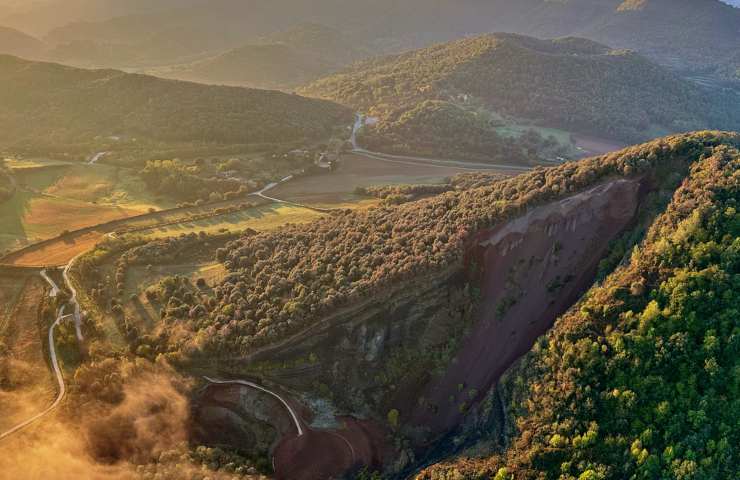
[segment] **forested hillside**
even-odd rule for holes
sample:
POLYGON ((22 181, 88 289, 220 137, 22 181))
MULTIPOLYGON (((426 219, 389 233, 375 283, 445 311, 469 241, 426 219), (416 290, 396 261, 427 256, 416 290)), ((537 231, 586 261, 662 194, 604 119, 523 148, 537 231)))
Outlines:
POLYGON ((697 152, 701 155, 664 214, 655 222, 643 244, 633 252, 630 262, 592 290, 567 313, 510 375, 504 390, 513 391, 507 407, 514 432, 506 450, 487 458, 463 458, 429 468, 418 479, 540 479, 709 478, 724 479, 737 478, 740 457, 736 447, 740 442, 737 420, 740 416, 740 309, 740 212, 740 155, 735 144, 697 152))
MULTIPOLYGON (((461 40, 399 55, 368 60, 337 74, 318 81, 302 90, 306 94, 333 100, 379 117, 381 123, 369 132, 367 140, 373 147, 394 146, 404 142, 424 145, 424 128, 437 150, 465 149, 467 142, 460 147, 457 137, 444 135, 444 129, 456 132, 459 122, 488 124, 488 141, 500 144, 505 143, 490 131, 500 124, 475 109, 526 119, 530 122, 630 141, 645 140, 664 132, 676 132, 708 127, 730 129, 740 127, 740 96, 708 92, 631 52, 614 50, 586 40, 570 38, 548 41, 507 34, 496 34, 461 40), (429 100, 448 103, 447 111, 461 111, 450 125, 441 125, 438 132, 427 120, 429 107, 420 107, 429 100)), ((476 142, 479 149, 491 149, 481 142, 476 142)))
POLYGON ((234 144, 281 143, 319 139, 329 135, 333 127, 350 124, 352 115, 349 110, 334 104, 280 93, 240 88, 207 86, 109 70, 82 70, 54 64, 31 62, 4 55, 0 61, 0 143, 13 146, 29 144, 60 149, 70 145, 88 144, 99 137, 112 137, 118 141, 140 142, 144 141, 181 142, 204 144, 234 144))
MULTIPOLYGON (((398 207, 385 207, 359 212, 342 212, 308 225, 287 227, 275 233, 249 234, 218 252, 218 258, 232 274, 221 284, 215 287, 211 298, 190 295, 168 300, 163 314, 168 324, 175 323, 194 331, 169 345, 153 345, 152 349, 173 349, 178 352, 230 355, 249 352, 258 347, 285 337, 315 323, 331 312, 412 278, 454 265, 462 259, 465 244, 475 232, 519 215, 528 208, 583 189, 607 177, 620 176, 632 177, 680 168, 722 144, 739 144, 740 138, 736 135, 707 132, 671 137, 609 155, 535 171, 475 189, 453 192, 398 207)), ((736 172, 728 171, 729 178, 736 178, 736 172)))

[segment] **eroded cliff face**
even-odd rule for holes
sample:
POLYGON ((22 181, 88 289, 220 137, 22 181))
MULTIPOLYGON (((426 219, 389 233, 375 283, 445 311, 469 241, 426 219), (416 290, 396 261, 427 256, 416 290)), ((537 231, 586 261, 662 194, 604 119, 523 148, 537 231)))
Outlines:
POLYGON ((482 300, 476 315, 475 327, 442 377, 432 381, 425 390, 426 407, 413 412, 412 423, 430 428, 432 435, 444 432, 459 425, 468 406, 480 400, 513 362, 531 349, 536 339, 550 328, 557 317, 570 307, 593 282, 599 262, 607 252, 609 243, 628 227, 635 217, 639 203, 640 183, 635 180, 620 179, 597 186, 589 190, 557 202, 535 208, 525 215, 491 230, 479 232, 472 242, 468 255, 468 267, 479 275, 482 300))
MULTIPOLYGON (((399 431, 417 447, 426 448, 461 423, 467 410, 485 396, 514 361, 530 350, 536 339, 550 328, 557 317, 570 307, 593 282, 600 260, 607 254, 609 243, 627 229, 636 217, 642 192, 640 180, 611 180, 567 198, 531 209, 527 214, 475 235, 468 244, 465 261, 430 276, 422 277, 335 314, 301 334, 260 351, 240 363, 247 371, 283 388, 304 410, 306 424, 312 429, 335 432, 349 441, 331 448, 375 451, 371 456, 349 456, 356 460, 353 469, 385 458, 385 468, 400 471, 414 464, 413 455, 408 450, 401 455, 402 461, 387 462, 399 456, 382 434, 366 435, 342 423, 342 415, 372 421, 374 432, 384 428, 387 434, 399 431), (397 410, 398 423, 389 413, 397 410)), ((312 459, 300 454, 299 440, 288 439, 279 450, 283 458, 299 459, 309 465, 312 459)), ((293 472, 305 467, 286 460, 293 472)), ((224 376, 235 376, 235 371, 224 371, 224 376)))

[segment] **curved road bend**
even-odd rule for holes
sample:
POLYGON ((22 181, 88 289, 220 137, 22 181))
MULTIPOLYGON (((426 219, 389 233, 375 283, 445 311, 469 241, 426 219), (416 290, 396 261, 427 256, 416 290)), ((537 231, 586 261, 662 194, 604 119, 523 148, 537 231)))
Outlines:
POLYGON ((74 310, 73 314, 74 318, 75 328, 77 340, 81 342, 84 340, 81 329, 81 311, 80 306, 77 300, 77 292, 72 283, 69 276, 69 272, 75 261, 85 253, 88 252, 82 252, 73 258, 65 267, 63 271, 63 277, 66 285, 72 295, 69 302, 73 306, 74 310))
MULTIPOLYGON (((54 332, 56 328, 64 319, 69 317, 64 315, 65 306, 61 306, 58 311, 56 320, 49 329, 48 334, 49 350, 52 367, 58 384, 58 394, 55 400, 47 409, 6 431, 0 434, 0 441, 18 432, 49 413, 57 407, 62 401, 66 393, 66 388, 58 360, 54 340, 54 332)), ((54 282, 46 275, 44 270, 42 273, 43 278, 49 283, 52 288, 51 297, 56 290, 58 293, 58 288, 54 282)))
POLYGON ((108 152, 99 152, 92 156, 88 162, 89 166, 95 164, 99 160, 108 154, 108 152))
POLYGON ((378 152, 369 151, 359 146, 357 142, 357 134, 364 124, 364 115, 358 114, 353 128, 350 140, 353 149, 352 153, 385 162, 406 165, 436 167, 437 168, 456 168, 461 170, 478 172, 489 170, 502 170, 526 172, 532 170, 534 167, 526 167, 519 165, 493 164, 484 163, 466 162, 442 159, 436 159, 413 156, 395 155, 378 152))
POLYGON ((244 386, 258 390, 268 394, 279 400, 282 403, 289 413, 297 429, 298 435, 299 437, 304 435, 305 433, 298 416, 291 406, 280 395, 252 382, 241 380, 232 380, 228 381, 218 380, 207 377, 202 377, 211 384, 220 385, 237 385, 244 386))

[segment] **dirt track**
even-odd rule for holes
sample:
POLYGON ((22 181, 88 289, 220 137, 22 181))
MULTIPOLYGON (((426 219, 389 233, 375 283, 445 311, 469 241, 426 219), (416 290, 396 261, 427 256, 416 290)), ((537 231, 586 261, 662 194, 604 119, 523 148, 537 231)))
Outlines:
MULTIPOLYGON (((16 408, 20 402, 23 406, 23 412, 17 412, 13 419, 24 418, 21 422, 14 425, 3 425, 6 430, 0 432, 0 440, 10 437, 53 411, 62 401, 66 393, 66 388, 58 360, 54 338, 55 329, 64 319, 64 307, 60 307, 56 319, 48 330, 47 337, 50 360, 53 372, 57 385, 57 394, 52 404, 41 410, 44 401, 52 397, 50 386, 31 386, 33 391, 23 397, 16 398, 14 402, 16 408), (38 413, 33 414, 34 408, 38 413)), ((33 376, 37 384, 44 381, 47 377, 46 370, 46 363, 43 357, 43 348, 38 342, 35 330, 31 325, 35 326, 38 313, 38 304, 39 298, 45 290, 33 282, 33 287, 23 294, 30 301, 31 311, 25 313, 22 309, 30 306, 22 300, 20 304, 21 308, 15 312, 19 320, 21 316, 29 316, 20 324, 22 331, 16 333, 20 350, 17 353, 19 360, 33 369, 33 376)), ((10 357, 14 357, 12 351, 10 357)), ((50 285, 54 283, 49 280, 50 285)))
MULTIPOLYGON (((284 392, 276 392, 252 381, 242 380, 222 381, 204 377, 210 384, 209 389, 222 388, 226 396, 205 396, 221 409, 226 408, 234 412, 235 417, 222 416, 216 421, 213 412, 208 422, 227 422, 221 429, 225 431, 232 431, 230 426, 240 415, 239 411, 246 408, 249 414, 272 425, 279 437, 272 451, 272 461, 278 480, 323 480, 331 478, 339 478, 351 470, 381 465, 386 434, 370 421, 362 421, 349 417, 336 418, 343 427, 332 429, 312 429, 306 418, 313 415, 308 409, 284 392), (267 400, 258 404, 253 400, 243 403, 239 394, 227 389, 249 389, 252 395, 261 396, 267 400)), ((253 439, 248 436, 228 433, 221 437, 217 435, 206 441, 233 443, 235 447, 253 439)))

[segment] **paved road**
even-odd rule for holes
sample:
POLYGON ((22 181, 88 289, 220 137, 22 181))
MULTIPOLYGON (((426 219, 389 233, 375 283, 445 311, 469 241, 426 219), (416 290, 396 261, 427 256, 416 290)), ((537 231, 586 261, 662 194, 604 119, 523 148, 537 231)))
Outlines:
POLYGON ((213 379, 209 377, 204 377, 204 379, 210 383, 218 385, 237 385, 249 387, 266 393, 278 399, 285 407, 289 413, 296 427, 299 436, 305 435, 305 432, 297 414, 296 413, 286 400, 276 393, 269 390, 253 382, 242 380, 232 380, 226 381, 213 379))
MULTIPOLYGON (((0 434, 0 441, 18 432, 46 415, 55 409, 62 401, 66 393, 66 388, 61 370, 59 364, 54 339, 54 332, 56 328, 68 315, 64 315, 65 306, 61 306, 58 311, 56 320, 49 329, 48 334, 48 338, 50 357, 52 366, 58 385, 58 393, 54 402, 45 410, 10 429, 0 434)), ((49 283, 52 288, 52 294, 59 289, 52 280, 42 272, 42 277, 49 283)))

